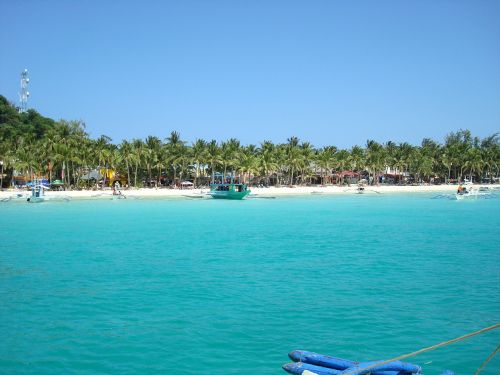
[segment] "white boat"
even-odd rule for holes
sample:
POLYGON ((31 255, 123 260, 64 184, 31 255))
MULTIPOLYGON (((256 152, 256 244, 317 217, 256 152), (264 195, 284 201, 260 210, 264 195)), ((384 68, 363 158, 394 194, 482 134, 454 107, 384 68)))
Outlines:
POLYGON ((363 182, 358 182, 357 188, 356 189, 356 193, 359 194, 364 194, 365 192, 365 183, 363 182))
POLYGON ((118 188, 114 187, 113 186, 112 199, 112 200, 125 199, 126 199, 126 196, 122 194, 122 193, 118 188))
POLYGON ((460 184, 458 190, 455 196, 457 200, 461 200, 465 199, 476 198, 480 195, 482 195, 476 187, 470 182, 466 182, 463 187, 460 184))
POLYGON ((39 203, 45 201, 46 197, 45 196, 45 189, 48 189, 48 187, 44 185, 43 185, 41 180, 35 179, 33 182, 31 189, 31 195, 27 198, 27 202, 32 203, 39 203))

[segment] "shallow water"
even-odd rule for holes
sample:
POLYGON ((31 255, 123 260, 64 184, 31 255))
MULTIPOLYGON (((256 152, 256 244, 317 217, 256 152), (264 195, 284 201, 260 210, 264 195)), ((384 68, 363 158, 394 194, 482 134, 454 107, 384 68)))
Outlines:
MULTIPOLYGON (((280 366, 288 361, 286 353, 294 349, 304 349, 357 360, 386 359, 441 342, 499 322, 500 312, 500 199, 454 201, 423 194, 405 195, 319 196, 238 201, 210 200, 142 200, 49 202, 41 204, 7 203, 0 205, 0 373, 134 374, 138 373, 221 374, 285 374, 280 366)), ((492 332, 409 360, 423 366, 425 374, 436 374, 448 368, 459 374, 472 374, 500 342, 500 332, 492 332)), ((481 374, 500 374, 500 358, 495 358, 481 374)))

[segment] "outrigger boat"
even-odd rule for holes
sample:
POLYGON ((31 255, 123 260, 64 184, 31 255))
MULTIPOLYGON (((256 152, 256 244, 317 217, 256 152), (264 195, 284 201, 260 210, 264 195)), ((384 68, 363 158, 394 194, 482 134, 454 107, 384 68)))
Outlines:
POLYGON ((27 202, 32 203, 39 203, 45 201, 45 194, 44 190, 50 188, 44 185, 43 186, 42 180, 35 179, 32 184, 31 189, 31 195, 27 198, 27 202))
POLYGON ((114 187, 113 186, 112 198, 113 200, 122 199, 126 199, 126 197, 118 188, 114 187))
MULTIPOLYGON (((422 375, 422 367, 411 363, 401 362, 401 360, 461 341, 480 334, 500 328, 500 324, 495 324, 477 331, 466 334, 459 337, 430 346, 416 351, 387 360, 360 362, 334 357, 317 353, 301 350, 292 351, 288 355, 293 362, 282 366, 284 370, 293 375, 364 375, 368 374, 377 375, 422 375)), ((482 364, 474 374, 478 375, 499 350, 498 345, 494 350, 482 364)), ((440 375, 454 375, 453 371, 447 370, 440 375)), ((425 364, 432 363, 431 361, 425 364)))
POLYGON ((475 188, 471 182, 466 182, 463 187, 460 183, 456 195, 456 199, 458 200, 462 200, 462 199, 475 197, 476 198, 480 195, 479 191, 475 188))
POLYGON ((228 183, 224 184, 210 184, 210 192, 207 193, 213 198, 220 199, 227 199, 240 200, 246 197, 250 192, 246 184, 236 183, 228 183))
POLYGON ((365 192, 365 184, 362 182, 358 182, 356 190, 357 195, 358 194, 364 194, 365 192))

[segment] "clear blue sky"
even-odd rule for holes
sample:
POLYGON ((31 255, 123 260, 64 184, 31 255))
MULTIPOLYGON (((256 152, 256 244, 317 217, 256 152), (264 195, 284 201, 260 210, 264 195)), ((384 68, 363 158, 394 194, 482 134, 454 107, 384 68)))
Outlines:
POLYGON ((163 138, 175 129, 189 142, 198 138, 223 140, 234 136, 246 144, 269 140, 280 142, 293 135, 319 146, 330 144, 345 147, 365 143, 367 139, 419 142, 426 136, 440 141, 451 131, 466 128, 481 137, 500 131, 500 1, 469 0, 365 1, 188 1, 78 1, 0 0, 0 93, 10 100, 18 100, 19 74, 25 67, 29 69, 31 81, 29 106, 52 118, 84 121, 91 136, 108 135, 116 141, 153 135, 163 138))

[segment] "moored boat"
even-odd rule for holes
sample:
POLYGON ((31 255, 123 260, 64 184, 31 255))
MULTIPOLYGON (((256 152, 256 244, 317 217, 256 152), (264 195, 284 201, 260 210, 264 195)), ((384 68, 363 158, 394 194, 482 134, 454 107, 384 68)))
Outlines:
POLYGON ((208 194, 214 198, 219 199, 227 199, 240 200, 246 197, 250 192, 246 184, 236 183, 229 183, 225 184, 210 184, 210 191, 208 194))
POLYGON ((45 201, 45 194, 44 190, 49 188, 48 187, 44 185, 42 180, 39 180, 35 179, 32 184, 31 189, 31 195, 27 198, 27 202, 32 203, 39 203, 45 201))
POLYGON ((370 373, 374 375, 408 375, 421 373, 421 367, 413 364, 399 361, 393 361, 389 363, 382 364, 382 361, 368 362, 362 363, 311 352, 300 350, 296 350, 288 354, 294 363, 285 364, 282 368, 286 371, 293 374, 301 374, 336 375, 341 375, 345 371, 361 374, 364 367, 371 366, 376 366, 370 373))
POLYGON ((470 198, 475 197, 476 199, 479 194, 480 196, 479 192, 474 186, 471 182, 466 182, 463 187, 461 183, 457 190, 457 192, 455 196, 457 200, 462 200, 466 198, 470 198))
MULTIPOLYGON (((478 335, 500 328, 500 324, 495 324, 488 327, 430 346, 391 359, 366 362, 360 362, 343 359, 321 354, 302 350, 294 350, 287 355, 295 362, 284 364, 282 368, 289 373, 297 375, 365 375, 369 374, 376 375, 422 375, 422 366, 400 361, 404 359, 431 351, 472 337, 478 335)), ((478 374, 483 369, 499 350, 498 345, 481 365, 475 373, 478 374)), ((440 375, 454 375, 453 371, 447 370, 440 375)), ((431 361, 425 364, 432 363, 431 361)))

